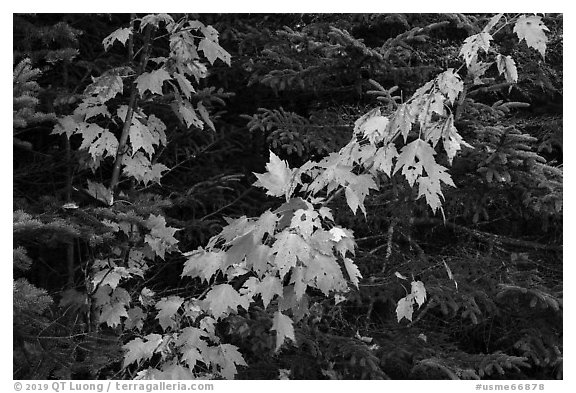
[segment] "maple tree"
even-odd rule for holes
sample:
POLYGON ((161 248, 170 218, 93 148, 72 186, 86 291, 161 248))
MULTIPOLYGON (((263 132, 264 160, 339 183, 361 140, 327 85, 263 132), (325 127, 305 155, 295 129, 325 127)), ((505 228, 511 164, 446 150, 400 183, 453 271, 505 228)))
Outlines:
MULTIPOLYGON (((186 16, 176 20, 168 14, 153 14, 138 18, 132 16, 128 27, 120 27, 101 40, 104 51, 127 50, 128 65, 109 68, 85 87, 70 113, 59 115, 52 132, 69 141, 76 140, 82 166, 94 172, 109 168, 109 182, 87 180, 85 192, 101 205, 88 211, 102 233, 86 236, 86 243, 104 246, 85 268, 87 302, 92 322, 124 333, 122 372, 130 378, 151 379, 214 377, 234 378, 248 363, 239 345, 227 341, 219 329, 252 313, 264 312, 273 336, 273 353, 301 344, 296 331, 314 317, 324 298, 337 305, 359 287, 362 274, 356 259, 358 244, 353 231, 337 221, 342 212, 330 204, 342 197, 353 215, 369 216, 371 196, 390 186, 405 193, 404 204, 422 201, 428 215, 440 214, 444 223, 446 194, 458 188, 450 169, 461 154, 477 154, 473 141, 461 133, 459 124, 465 104, 472 105, 470 88, 484 84, 488 70, 494 64, 499 76, 511 85, 518 82, 517 60, 495 50, 495 33, 511 25, 517 38, 544 57, 547 39, 541 17, 520 15, 508 20, 501 13, 491 18, 482 30, 465 38, 457 54, 464 62, 441 71, 405 98, 396 87, 386 88, 372 80, 380 105, 355 118, 349 142, 318 159, 303 159, 296 166, 269 149, 265 173, 254 172, 254 184, 275 200, 272 206, 256 217, 241 216, 227 219, 221 230, 193 251, 181 252, 181 234, 188 230, 163 214, 161 199, 134 198, 136 191, 160 184, 173 169, 158 160, 168 146, 176 118, 180 128, 216 134, 214 103, 226 95, 203 86, 215 65, 232 66, 233 58, 220 44, 220 33, 212 26, 186 16), (201 282, 202 290, 160 294, 149 288, 149 272, 169 261, 171 253, 185 258, 176 275, 183 280, 201 282), (167 106, 170 112, 156 110, 167 106)), ((490 131, 498 137, 478 171, 487 181, 510 182, 511 176, 502 166, 524 154, 537 161, 528 146, 522 154, 504 149, 532 140, 509 130, 497 129, 490 131)), ((447 307, 437 286, 429 289, 426 280, 397 275, 411 287, 395 300, 396 321, 412 321, 416 304, 420 318, 431 307, 447 307)), ((345 31, 331 27, 331 39, 353 47, 367 57, 382 60, 384 55, 358 42, 345 31)), ((474 298, 468 298, 462 317, 477 321, 481 312, 474 298)), ((291 84, 276 74, 268 74, 261 82, 281 91, 291 84)), ((556 298, 532 291, 535 301, 559 310, 556 298)), ((70 200, 62 209, 82 219, 84 210, 70 200)), ((540 164, 541 184, 559 173, 540 164)), ((255 115, 250 121, 252 130, 271 125, 255 115)), ((521 287, 507 286, 498 295, 503 297, 522 292, 521 287)), ((489 110, 504 112, 517 104, 500 102, 489 110)), ((277 122, 291 120, 288 112, 276 112, 273 117, 277 122)), ((60 305, 71 306, 75 294, 71 288, 60 305)), ((304 144, 289 149, 303 157, 304 144)), ((443 264, 451 281, 458 285, 447 264, 443 264)), ((434 362, 422 362, 422 366, 442 368, 434 362)), ((318 44, 325 55, 333 55, 328 48, 318 44)), ((429 31, 416 28, 411 37, 429 31)), ((394 223, 389 228, 389 240, 394 232, 394 223)))

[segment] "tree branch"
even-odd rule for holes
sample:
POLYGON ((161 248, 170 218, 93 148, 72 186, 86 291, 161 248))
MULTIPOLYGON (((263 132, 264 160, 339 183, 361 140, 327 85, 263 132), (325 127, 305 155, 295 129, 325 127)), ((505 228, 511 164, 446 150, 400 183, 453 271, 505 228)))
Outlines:
POLYGON ((144 72, 148 59, 149 54, 151 37, 154 27, 151 25, 147 25, 145 31, 143 50, 141 57, 141 61, 133 83, 127 112, 123 127, 122 133, 120 138, 113 170, 111 182, 109 187, 114 194, 119 181, 121 169, 122 160, 127 148, 127 142, 134 112, 137 105, 137 97, 138 95, 135 80, 144 72))
POLYGON ((536 242, 517 239, 468 228, 464 226, 448 222, 444 222, 438 219, 431 218, 427 219, 413 219, 409 222, 414 225, 443 225, 454 230, 464 232, 481 240, 512 246, 524 248, 559 251, 562 251, 563 246, 542 244, 536 242))

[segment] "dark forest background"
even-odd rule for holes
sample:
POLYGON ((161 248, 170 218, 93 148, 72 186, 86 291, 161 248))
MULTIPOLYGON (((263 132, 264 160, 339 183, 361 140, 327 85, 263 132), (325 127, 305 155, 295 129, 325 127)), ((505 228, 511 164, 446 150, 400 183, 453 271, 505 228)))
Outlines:
MULTIPOLYGON (((295 379, 439 379, 443 378, 562 379, 562 317, 563 15, 547 14, 541 19, 549 29, 546 58, 519 41, 510 27, 499 33, 496 44, 502 53, 512 55, 518 67, 518 82, 512 85, 498 80, 495 70, 487 71, 485 84, 476 85, 470 80, 466 99, 460 105, 456 128, 475 149, 462 150, 449 170, 457 187, 444 190, 446 223, 418 199, 407 184, 370 193, 366 200, 367 216, 351 214, 343 197, 330 202, 338 224, 353 229, 358 246, 355 259, 363 276, 358 289, 349 293, 343 303, 318 300, 314 314, 295 329, 299 344, 275 354, 269 316, 264 311, 230 319, 218 326, 220 336, 239 347, 249 366, 239 368, 239 379, 277 379, 284 369, 295 379), (406 290, 394 272, 425 282, 429 300, 411 322, 396 320, 395 306, 406 290), (529 158, 546 165, 545 175, 531 169, 529 158)), ((269 149, 293 166, 321 158, 348 143, 355 120, 377 105, 387 106, 381 89, 396 86, 405 98, 444 69, 461 67, 458 52, 465 38, 480 31, 492 14, 199 14, 190 16, 218 30, 220 45, 231 54, 231 66, 217 60, 197 88, 197 97, 209 110, 216 131, 186 126, 172 112, 170 106, 155 101, 145 108, 165 122, 167 143, 156 159, 169 168, 159 184, 124 181, 118 186, 138 213, 162 212, 170 226, 177 228, 178 248, 185 252, 203 245, 226 224, 224 217, 255 216, 274 206, 274 200, 252 185, 269 160, 269 149)), ((80 139, 51 134, 57 117, 72 113, 92 79, 126 63, 126 50, 119 44, 105 51, 101 41, 113 31, 130 24, 130 14, 14 14, 13 21, 14 105, 13 173, 14 253, 13 376, 18 379, 130 378, 122 366, 123 346, 130 336, 120 328, 95 327, 86 304, 86 263, 94 258, 95 249, 109 241, 100 225, 102 202, 86 191, 88 180, 107 184, 112 174, 112 162, 104 162, 95 172, 86 165, 80 139), (23 59, 29 59, 28 80, 20 79, 23 59), (66 203, 74 203, 77 209, 62 208, 66 203)), ((183 255, 173 253, 147 271, 147 284, 160 296, 175 294, 191 284, 181 281, 183 255)), ((152 49, 161 52, 166 43, 158 39, 152 49)))

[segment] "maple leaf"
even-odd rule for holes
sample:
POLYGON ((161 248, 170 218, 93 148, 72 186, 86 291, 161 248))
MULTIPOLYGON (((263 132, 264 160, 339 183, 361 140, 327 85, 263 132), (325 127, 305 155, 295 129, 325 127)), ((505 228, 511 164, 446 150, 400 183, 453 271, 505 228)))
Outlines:
POLYGON ((98 139, 95 140, 91 145, 88 151, 94 159, 101 157, 105 157, 109 156, 113 157, 116 155, 118 148, 118 141, 116 137, 108 130, 104 130, 98 139))
POLYGON ((74 115, 83 115, 85 120, 89 120, 90 118, 95 117, 99 115, 106 117, 110 117, 111 115, 106 105, 101 103, 93 97, 88 97, 83 100, 74 111, 74 115))
POLYGON ((200 322, 200 329, 201 329, 206 332, 213 341, 218 341, 218 340, 215 335, 215 326, 217 322, 217 320, 209 316, 205 316, 207 317, 202 318, 200 322))
POLYGON ((348 286, 345 280, 340 267, 337 262, 335 257, 321 254, 316 254, 308 265, 305 274, 305 280, 310 286, 314 286, 322 291, 327 297, 331 291, 339 292, 348 290, 348 286))
POLYGON ((239 351, 237 347, 231 344, 219 344, 218 349, 219 361, 217 362, 220 367, 220 371, 223 377, 227 379, 233 379, 237 372, 237 365, 243 366, 247 366, 247 364, 239 351))
POLYGON ((182 277, 186 276, 199 277, 208 282, 216 272, 222 268, 223 264, 224 252, 221 251, 217 252, 206 252, 201 249, 199 249, 191 254, 185 264, 181 275, 182 277))
POLYGON ((121 317, 128 317, 126 309, 126 305, 121 303, 117 303, 113 304, 105 304, 102 309, 99 319, 100 323, 106 323, 110 327, 114 328, 121 323, 121 317))
POLYGON ((92 281, 94 286, 102 285, 109 285, 113 290, 117 287, 119 283, 122 278, 126 278, 130 276, 126 269, 121 267, 116 267, 116 268, 101 270, 94 274, 92 281))
POLYGON ((390 178, 391 174, 393 163, 392 163, 394 158, 398 157, 398 153, 394 144, 390 142, 389 144, 378 149, 375 154, 373 164, 374 169, 385 173, 390 178))
POLYGON ((350 208, 355 215, 357 210, 360 203, 360 201, 358 195, 356 195, 351 187, 347 186, 345 189, 345 195, 347 203, 350 208))
POLYGON ((144 287, 141 291, 141 292, 138 299, 144 306, 150 306, 154 304, 155 304, 155 300, 153 298, 155 294, 155 292, 148 288, 144 287))
POLYGON ((457 152, 461 149, 461 145, 471 148, 473 147, 464 141, 457 131, 454 125, 454 119, 452 114, 447 119, 442 129, 442 135, 443 145, 445 150, 447 154, 449 163, 452 164, 452 161, 457 152))
POLYGON ((412 321, 413 311, 414 311, 413 306, 413 298, 410 294, 405 297, 400 299, 397 304, 396 310, 397 320, 399 322, 404 318, 409 319, 407 320, 412 321))
POLYGON ((427 203, 434 212, 442 206, 441 198, 442 194, 439 190, 439 183, 433 181, 430 177, 422 176, 417 180, 419 187, 419 191, 418 198, 425 196, 427 203))
POLYGON ((175 343, 178 346, 182 346, 197 347, 203 337, 208 337, 208 334, 204 330, 194 327, 188 327, 182 329, 175 343))
POLYGON ((232 64, 231 63, 231 55, 225 50, 216 42, 212 40, 207 38, 203 38, 200 42, 198 46, 198 50, 203 50, 204 54, 210 63, 213 64, 218 58, 228 65, 232 64))
POLYGON ((443 129, 446 125, 446 121, 442 122, 435 122, 429 125, 423 130, 423 134, 424 140, 431 143, 432 147, 436 147, 437 144, 442 134, 443 129))
POLYGON ((264 305, 264 308, 266 308, 275 295, 282 296, 283 291, 283 287, 281 282, 277 276, 268 275, 259 283, 255 292, 261 294, 264 305))
POLYGON ((159 311, 156 317, 158 319, 161 326, 164 331, 170 327, 174 327, 176 323, 173 318, 184 301, 181 297, 177 296, 170 296, 170 297, 162 299, 156 303, 155 308, 159 311))
POLYGON ((240 294, 251 299, 257 294, 258 286, 260 282, 259 278, 253 277, 249 277, 243 284, 239 291, 240 294))
POLYGON ((350 208, 354 214, 355 214, 359 206, 361 210, 366 216, 366 210, 364 204, 364 200, 370 189, 379 189, 371 176, 367 174, 359 175, 355 175, 350 172, 351 176, 347 176, 347 184, 345 191, 346 200, 350 208))
POLYGON ((413 281, 411 284, 411 293, 419 307, 422 306, 426 299, 426 290, 424 284, 420 281, 413 281))
POLYGON ((78 149, 89 149, 93 142, 104 132, 103 128, 96 124, 80 123, 77 128, 76 133, 81 134, 83 139, 82 143, 78 149))
POLYGON ((93 296, 93 305, 97 308, 110 303, 111 296, 112 290, 109 285, 100 285, 93 296))
POLYGON ((310 246, 300 235, 284 231, 278 235, 271 251, 276 254, 273 263, 278 270, 281 278, 285 276, 292 267, 296 266, 298 258, 304 263, 307 263, 309 259, 310 246))
POLYGON ((123 173, 126 175, 131 176, 135 178, 139 181, 143 181, 146 176, 146 173, 149 169, 151 164, 148 158, 141 152, 137 152, 134 156, 124 155, 122 159, 122 163, 124 166, 123 173))
MULTIPOLYGON (((369 144, 361 145, 354 140, 354 145, 358 147, 351 156, 352 160, 351 164, 356 163, 362 163, 368 165, 373 159, 374 155, 377 150, 377 146, 374 144, 369 144)), ((377 143, 383 142, 387 143, 386 139, 390 139, 386 137, 377 143)))
POLYGON ((516 83, 518 80, 518 74, 515 62, 511 56, 505 56, 498 54, 496 62, 498 70, 500 74, 504 74, 506 81, 512 83, 516 83))
MULTIPOLYGON (((428 205, 435 211, 441 207, 440 197, 442 196, 441 187, 441 182, 453 186, 455 186, 449 174, 446 172, 446 168, 436 163, 433 156, 435 153, 434 149, 427 143, 419 139, 411 143, 414 155, 405 159, 412 160, 412 166, 417 167, 418 173, 414 180, 418 177, 419 189, 419 193, 418 198, 425 195, 428 205), (428 177, 421 177, 422 168, 426 171, 428 177), (415 163, 416 158, 419 162, 415 163)), ((412 173, 408 171, 407 179, 410 183, 412 173)))
POLYGON ((59 118, 58 121, 55 125, 51 134, 55 134, 60 135, 65 134, 69 138, 76 132, 81 122, 82 115, 70 115, 59 118))
POLYGON ((449 69, 439 75, 437 79, 438 86, 440 90, 448 99, 451 104, 455 104, 454 103, 458 95, 462 92, 464 87, 464 83, 461 79, 457 73, 455 73, 453 68, 449 68, 449 69))
POLYGON ((325 206, 322 206, 318 211, 320 215, 323 219, 327 219, 331 221, 334 221, 334 218, 332 214, 331 209, 325 206))
POLYGON ((446 111, 444 106, 445 96, 439 91, 434 91, 424 96, 423 96, 412 102, 410 109, 411 111, 415 111, 413 115, 418 118, 421 129, 425 129, 431 121, 434 113, 444 116, 446 111))
POLYGON ((356 253, 354 249, 356 245, 353 234, 352 230, 341 228, 341 229, 345 234, 345 236, 342 236, 338 242, 336 243, 334 247, 338 253, 344 257, 349 250, 353 255, 356 253))
POLYGON ((355 121, 354 134, 361 134, 367 137, 371 144, 375 144, 387 138, 387 134, 389 121, 387 117, 381 115, 379 107, 374 111, 370 111, 355 121))
POLYGON ((354 135, 361 134, 363 133, 362 130, 363 125, 372 117, 381 116, 381 113, 380 108, 374 108, 369 111, 356 120, 354 124, 354 128, 353 131, 354 135))
POLYGON ((300 209, 295 211, 294 215, 291 221, 290 227, 293 228, 298 229, 305 239, 309 238, 312 234, 315 228, 321 227, 318 212, 312 210, 304 209, 300 209))
POLYGON ((279 311, 276 311, 274 315, 273 322, 272 330, 276 331, 276 347, 275 351, 278 351, 284 342, 286 338, 290 339, 294 342, 296 341, 294 331, 292 319, 279 311))
POLYGON ((498 22, 499 22, 503 15, 503 13, 499 13, 491 18, 488 24, 484 27, 483 31, 489 33, 492 28, 495 27, 498 22))
POLYGON ((165 218, 162 215, 156 216, 151 213, 146 222, 146 226, 150 229, 150 234, 146 234, 145 241, 157 255, 164 259, 165 252, 175 250, 177 249, 176 244, 179 242, 173 236, 178 229, 166 226, 165 218))
POLYGON ((356 286, 358 289, 359 279, 363 277, 362 276, 358 268, 354 262, 349 258, 344 258, 344 264, 351 281, 355 287, 356 286))
POLYGON ((193 126, 200 129, 203 129, 203 125, 202 121, 198 117, 194 109, 188 101, 183 103, 177 104, 177 114, 185 123, 188 127, 193 126))
POLYGON ((163 13, 157 14, 150 14, 143 17, 140 22, 140 30, 143 31, 146 26, 150 24, 155 27, 158 27, 160 22, 166 23, 167 30, 171 31, 170 26, 174 24, 174 20, 169 14, 163 13))
POLYGON ((206 310, 210 312, 216 319, 218 319, 225 315, 231 310, 236 312, 238 306, 240 306, 247 310, 249 307, 249 299, 240 295, 230 284, 221 284, 213 287, 206 296, 204 301, 206 310))
POLYGON ((186 349, 182 351, 182 360, 185 361, 189 368, 192 369, 194 368, 198 361, 204 361, 204 359, 202 355, 197 348, 191 346, 186 348, 186 349))
POLYGON ((261 277, 267 272, 269 264, 270 256, 272 254, 272 250, 269 246, 262 244, 257 244, 246 256, 246 267, 251 268, 261 277))
MULTIPOLYGON (((125 305, 129 304, 131 300, 131 297, 127 290, 124 289, 124 288, 118 287, 112 292, 111 297, 111 302, 116 302, 121 303, 125 305)), ((125 269, 122 267, 118 267, 115 269, 125 269)))
POLYGON ((258 180, 253 185, 267 189, 266 195, 279 196, 285 195, 288 202, 289 198, 288 192, 291 186, 291 182, 293 171, 288 166, 286 162, 282 160, 271 151, 270 152, 270 160, 266 165, 267 172, 262 174, 254 173, 258 180))
POLYGON ((148 90, 153 94, 157 94, 162 95, 162 86, 165 81, 171 79, 170 74, 164 69, 162 68, 157 70, 149 72, 142 73, 136 80, 136 85, 141 97, 144 93, 144 92, 148 90))
POLYGON ((137 180, 142 181, 145 185, 150 182, 154 182, 159 184, 162 177, 162 173, 168 170, 168 167, 162 164, 156 163, 148 167, 143 167, 141 171, 140 176, 134 176, 137 180))
POLYGON ((87 180, 88 184, 88 189, 87 191, 89 195, 109 206, 113 205, 113 196, 112 191, 100 183, 94 182, 87 180))
POLYGON ((124 45, 129 38, 132 33, 132 28, 119 28, 103 39, 102 43, 106 51, 108 51, 109 47, 113 45, 115 41, 119 41, 124 45))
POLYGON ((254 222, 250 220, 245 216, 242 216, 235 219, 224 217, 227 224, 222 230, 219 235, 216 236, 211 239, 208 246, 209 248, 213 248, 217 241, 224 240, 226 244, 230 244, 233 240, 241 236, 243 236, 253 231, 255 228, 254 222))
POLYGON ((250 232, 246 234, 238 237, 231 242, 230 241, 231 246, 226 252, 224 256, 222 268, 223 270, 230 266, 241 263, 247 255, 251 253, 256 244, 253 234, 250 232))
POLYGON ((183 307, 184 312, 184 316, 191 318, 195 320, 198 317, 203 313, 201 305, 201 301, 196 298, 192 298, 191 300, 186 301, 182 307, 183 307))
MULTIPOLYGON (((335 173, 341 159, 341 155, 339 153, 333 152, 323 159, 318 163, 312 163, 306 168, 306 172, 314 179, 308 186, 308 190, 314 194, 318 192, 328 185, 330 187, 330 183, 334 183, 335 173), (324 168, 324 170, 318 169, 319 168, 324 168)), ((333 186, 329 192, 335 188, 333 186)), ((346 169, 348 166, 343 165, 346 169)))
POLYGON ((512 32, 516 33, 520 41, 525 40, 527 45, 539 51, 544 59, 545 54, 547 38, 545 32, 550 30, 543 24, 541 16, 531 16, 521 15, 517 21, 512 32))
POLYGON ((137 151, 141 148, 151 157, 154 152, 154 148, 153 145, 155 141, 154 137, 150 131, 147 126, 137 119, 133 118, 132 123, 129 130, 129 135, 132 147, 132 155, 136 154, 137 151))
POLYGON ((150 367, 145 370, 137 372, 135 379, 146 380, 190 380, 198 378, 189 368, 177 363, 175 358, 171 360, 162 362, 161 370, 150 367))
POLYGON ((308 206, 304 200, 299 197, 292 198, 287 202, 283 203, 280 207, 273 212, 275 214, 280 214, 281 216, 279 220, 277 225, 276 230, 281 231, 290 225, 293 216, 295 211, 299 209, 307 209, 308 206))
POLYGON ((296 298, 296 300, 300 300, 304 295, 308 286, 308 282, 305 278, 305 274, 306 270, 303 266, 297 266, 292 269, 291 280, 290 282, 294 284, 294 291, 296 298))
POLYGON ((481 78, 490 67, 492 66, 493 62, 487 63, 480 61, 474 58, 468 70, 468 74, 472 76, 474 85, 480 85, 484 84, 481 78))
POLYGON ((466 38, 462 47, 459 55, 464 57, 466 63, 468 67, 469 67, 473 59, 477 57, 478 51, 481 49, 487 53, 490 46, 490 42, 493 38, 489 33, 485 32, 480 32, 480 33, 472 35, 466 38))
POLYGON ((136 307, 131 308, 127 311, 128 317, 125 323, 125 329, 131 329, 135 328, 140 331, 141 331, 143 327, 144 319, 146 315, 141 308, 136 306, 136 307))
POLYGON ((183 75, 177 72, 176 71, 173 75, 173 76, 176 80, 180 88, 187 98, 190 99, 192 95, 192 93, 196 92, 190 81, 183 75))
POLYGON ((405 143, 412 126, 413 122, 415 121, 415 117, 407 104, 401 104, 398 108, 394 114, 390 122, 389 126, 391 130, 390 134, 391 136, 390 141, 399 131, 403 136, 405 143))
POLYGON ((141 362, 150 359, 159 347, 163 340, 162 336, 158 334, 150 334, 145 336, 143 341, 141 338, 135 338, 124 345, 123 348, 126 352, 124 357, 123 368, 125 368, 129 365, 135 362, 139 364, 141 362))
POLYGON ((304 317, 309 315, 309 301, 308 296, 304 295, 299 298, 296 293, 293 285, 289 285, 284 287, 283 297, 279 298, 278 307, 279 310, 282 311, 290 310, 294 319, 294 322, 299 322, 304 317))
POLYGON ((209 128, 215 131, 215 128, 214 124, 211 119, 208 111, 200 101, 197 105, 197 109, 201 116, 201 117, 205 124, 206 124, 210 127, 209 128))
POLYGON ((83 93, 87 96, 94 96, 93 99, 100 103, 103 103, 113 98, 119 93, 123 93, 123 83, 122 78, 118 75, 116 75, 112 73, 105 74, 97 78, 93 78, 93 82, 87 86, 83 93))
POLYGON ((179 31, 178 33, 171 35, 170 40, 170 47, 172 58, 175 58, 177 62, 182 62, 186 63, 195 60, 199 58, 194 41, 194 36, 188 31, 179 31))
POLYGON ((217 42, 218 40, 219 33, 218 32, 213 26, 209 25, 207 26, 201 26, 201 31, 205 37, 212 41, 217 42))
POLYGON ((426 290, 424 284, 420 281, 412 281, 411 286, 411 293, 407 295, 403 298, 398 301, 396 309, 397 319, 399 323, 401 319, 405 318, 412 321, 413 312, 414 310, 413 305, 417 303, 418 308, 423 305, 426 299, 426 290))
POLYGON ((152 114, 145 120, 148 129, 152 136, 152 144, 157 145, 161 144, 166 146, 167 142, 166 135, 165 136, 166 125, 158 118, 152 114))
MULTIPOLYGON (((146 186, 149 182, 160 183, 163 173, 170 169, 164 165, 159 163, 151 164, 150 160, 145 156, 143 152, 139 151, 133 156, 128 155, 130 154, 123 155, 122 160, 123 169, 122 173, 123 175, 132 177, 139 182, 143 182, 146 186)), ((130 229, 129 224, 124 224, 126 228, 130 229)))
POLYGON ((347 237, 347 235, 345 231, 342 228, 338 227, 334 227, 329 230, 329 233, 332 235, 331 240, 338 242, 343 238, 347 237))
POLYGON ((326 231, 321 228, 315 231, 308 241, 314 251, 327 255, 332 255, 334 245, 336 241, 334 239, 336 238, 341 239, 346 236, 345 232, 338 227, 333 227, 330 231, 326 231))
POLYGON ((433 148, 421 139, 417 139, 403 147, 395 165, 394 174, 398 172, 399 169, 402 169, 402 173, 406 178, 411 187, 413 186, 416 180, 422 173, 422 161, 425 160, 430 161, 430 160, 434 161, 433 156, 435 152, 433 148))
POLYGON ((253 232, 254 238, 256 242, 261 242, 266 234, 273 236, 275 231, 277 222, 278 222, 279 218, 277 214, 268 210, 262 214, 255 223, 253 232))

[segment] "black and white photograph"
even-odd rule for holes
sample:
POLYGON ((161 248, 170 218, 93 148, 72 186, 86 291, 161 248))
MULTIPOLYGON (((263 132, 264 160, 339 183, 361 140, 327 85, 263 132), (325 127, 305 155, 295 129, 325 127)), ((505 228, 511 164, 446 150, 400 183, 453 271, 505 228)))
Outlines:
POLYGON ((369 386, 382 392, 393 381, 442 381, 471 390, 555 390, 564 379, 563 310, 563 13, 498 12, 496 4, 492 13, 368 12, 275 12, 123 13, 12 13, 13 140, 12 155, 13 336, 12 379, 7 388, 57 392, 154 390, 217 390, 223 380, 383 381, 369 386))

